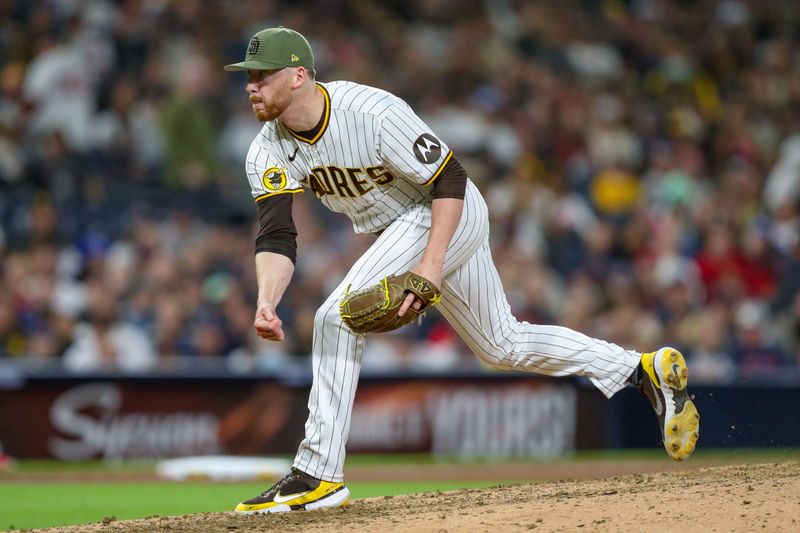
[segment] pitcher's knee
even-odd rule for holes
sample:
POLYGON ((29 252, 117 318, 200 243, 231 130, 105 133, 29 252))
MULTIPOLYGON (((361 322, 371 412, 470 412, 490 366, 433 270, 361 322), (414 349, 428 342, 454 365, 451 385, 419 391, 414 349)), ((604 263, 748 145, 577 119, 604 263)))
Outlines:
POLYGON ((339 311, 338 305, 333 305, 327 302, 317 310, 314 320, 314 326, 316 330, 333 327, 335 328, 341 326, 343 323, 339 311))

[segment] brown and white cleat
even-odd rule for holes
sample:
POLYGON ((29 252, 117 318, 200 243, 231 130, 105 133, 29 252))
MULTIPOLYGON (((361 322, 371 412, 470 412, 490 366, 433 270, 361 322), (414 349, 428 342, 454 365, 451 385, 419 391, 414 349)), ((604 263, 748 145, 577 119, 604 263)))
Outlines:
POLYGON ((648 378, 642 378, 639 388, 649 399, 658 417, 661 428, 664 446, 671 458, 681 462, 694 452, 699 435, 699 414, 687 391, 688 369, 683 355, 675 348, 665 347, 657 351, 642 354, 641 365, 648 378))

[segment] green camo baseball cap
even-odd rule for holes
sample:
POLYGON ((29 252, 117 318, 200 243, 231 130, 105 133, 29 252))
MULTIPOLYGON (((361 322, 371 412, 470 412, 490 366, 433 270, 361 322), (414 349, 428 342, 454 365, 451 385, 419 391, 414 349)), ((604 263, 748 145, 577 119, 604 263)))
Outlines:
POLYGON ((257 33, 250 39, 244 61, 224 66, 225 71, 260 70, 268 70, 281 68, 302 66, 308 69, 314 69, 314 58, 310 45, 303 35, 295 31, 281 26, 274 28, 265 29, 257 33))

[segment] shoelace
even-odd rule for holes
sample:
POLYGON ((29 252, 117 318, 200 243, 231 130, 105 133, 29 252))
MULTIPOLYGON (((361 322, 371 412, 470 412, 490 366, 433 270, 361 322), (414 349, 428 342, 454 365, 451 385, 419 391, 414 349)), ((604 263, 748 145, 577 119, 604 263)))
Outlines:
POLYGON ((299 473, 294 470, 288 474, 271 487, 260 494, 260 497, 266 497, 270 492, 275 491, 275 493, 279 493, 280 489, 291 481, 299 477, 299 473))

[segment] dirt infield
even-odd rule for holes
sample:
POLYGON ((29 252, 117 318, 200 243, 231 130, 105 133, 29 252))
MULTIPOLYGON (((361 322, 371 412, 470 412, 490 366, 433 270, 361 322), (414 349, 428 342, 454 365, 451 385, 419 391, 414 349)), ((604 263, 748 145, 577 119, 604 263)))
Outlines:
POLYGON ((591 531, 800 531, 800 461, 788 462, 684 469, 663 473, 642 473, 594 479, 553 481, 491 488, 356 500, 345 509, 275 515, 236 516, 232 513, 212 513, 95 524, 87 526, 52 528, 40 531, 71 533, 81 531, 124 533, 159 531, 186 533, 217 531, 302 531, 306 532, 355 531, 413 531, 430 532, 497 531, 591 531))

